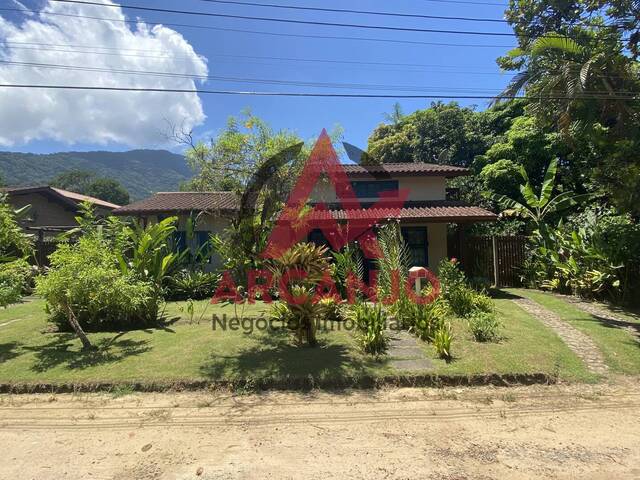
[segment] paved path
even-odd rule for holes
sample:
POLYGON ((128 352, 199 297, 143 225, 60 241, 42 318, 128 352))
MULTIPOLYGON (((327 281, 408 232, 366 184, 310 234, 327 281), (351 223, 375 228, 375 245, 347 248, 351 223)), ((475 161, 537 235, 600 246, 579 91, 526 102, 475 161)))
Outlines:
POLYGON ((612 312, 594 302, 586 301, 574 296, 555 294, 559 297, 581 310, 595 317, 600 321, 609 326, 622 329, 628 332, 640 342, 640 322, 632 322, 617 316, 612 312))
POLYGON ((398 370, 415 372, 416 371, 428 370, 433 368, 432 362, 427 358, 421 342, 416 337, 404 330, 389 330, 390 344, 387 352, 391 360, 391 365, 398 370))
POLYGON ((553 330, 586 365, 589 370, 594 373, 601 374, 607 373, 608 368, 600 351, 591 338, 563 320, 555 313, 542 306, 533 300, 526 298, 519 298, 512 301, 553 330))

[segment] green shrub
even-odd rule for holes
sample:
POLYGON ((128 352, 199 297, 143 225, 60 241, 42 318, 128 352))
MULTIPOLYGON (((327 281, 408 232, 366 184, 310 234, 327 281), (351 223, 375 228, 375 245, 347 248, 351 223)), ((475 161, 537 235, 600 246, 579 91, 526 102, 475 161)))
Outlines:
POLYGON ((433 344, 435 349, 438 356, 448 361, 452 358, 451 347, 453 337, 450 324, 446 323, 441 326, 435 333, 433 340, 433 344))
POLYGON ((19 302, 22 296, 31 292, 32 273, 33 269, 25 260, 21 259, 10 262, 0 263, 0 307, 5 307, 10 304, 19 302))
POLYGON ((214 293, 219 278, 217 274, 198 271, 189 271, 183 270, 168 278, 165 297, 169 300, 188 300, 186 299, 200 300, 212 297, 214 293))
POLYGON ((74 315, 83 329, 95 331, 118 328, 131 328, 147 326, 151 322, 156 320, 158 309, 158 297, 152 284, 138 279, 135 275, 123 273, 120 269, 116 255, 98 238, 84 236, 75 244, 61 244, 50 257, 51 267, 47 275, 37 278, 37 293, 45 298, 52 322, 62 329, 69 329, 70 315, 74 315))
POLYGON ((385 352, 388 346, 388 336, 386 332, 386 315, 380 304, 372 305, 365 303, 356 303, 350 307, 347 316, 355 323, 358 333, 357 337, 361 347, 364 352, 375 355, 379 355, 385 352))
POLYGON ((405 316, 402 325, 410 324, 409 328, 421 339, 429 342, 433 341, 436 331, 440 329, 449 313, 449 307, 443 299, 438 299, 431 303, 423 305, 409 302, 403 312, 405 316))
POLYGON ((495 314, 496 313, 490 312, 477 311, 468 319, 469 327, 476 341, 481 342, 491 342, 499 340, 500 336, 499 332, 502 326, 495 314))
POLYGON ((459 265, 455 259, 450 260, 444 260, 440 263, 438 272, 441 284, 442 293, 442 297, 446 300, 454 314, 461 317, 468 317, 476 312, 492 312, 494 309, 494 304, 491 298, 484 293, 476 291, 469 285, 463 272, 460 270, 459 265))

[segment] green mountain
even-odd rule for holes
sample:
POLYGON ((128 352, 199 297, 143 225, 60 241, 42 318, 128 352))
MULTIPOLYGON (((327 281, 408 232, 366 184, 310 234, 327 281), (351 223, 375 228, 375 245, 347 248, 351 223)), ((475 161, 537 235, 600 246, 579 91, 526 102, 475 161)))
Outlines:
POLYGON ((71 170, 81 170, 93 172, 98 176, 112 178, 120 182, 130 193, 132 200, 144 198, 157 191, 171 191, 178 190, 181 183, 192 177, 192 172, 187 165, 183 156, 164 150, 134 150, 126 152, 110 152, 104 151, 82 152, 65 152, 49 154, 39 154, 8 152, 0 152, 0 175, 6 184, 12 186, 43 185, 61 173, 71 170))

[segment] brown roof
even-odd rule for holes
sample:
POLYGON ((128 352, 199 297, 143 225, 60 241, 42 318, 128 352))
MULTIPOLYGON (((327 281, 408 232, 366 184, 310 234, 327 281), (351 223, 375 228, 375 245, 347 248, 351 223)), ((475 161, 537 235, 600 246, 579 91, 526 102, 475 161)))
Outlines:
POLYGON ((114 204, 94 197, 88 196, 65 190, 48 186, 32 186, 28 187, 8 187, 1 190, 11 195, 18 195, 36 193, 40 193, 47 194, 61 200, 66 203, 76 207, 78 203, 86 201, 90 202, 97 206, 103 207, 111 210, 120 208, 120 205, 114 204))
POLYGON ((199 211, 214 211, 235 212, 239 210, 240 206, 240 201, 238 196, 233 192, 159 192, 150 197, 120 208, 112 212, 116 215, 129 215, 163 213, 165 212, 172 213, 199 211))
POLYGON ((442 200, 444 201, 416 202, 408 202, 403 208, 377 208, 338 209, 314 211, 306 218, 316 220, 328 220, 332 218, 336 220, 347 220, 370 219, 377 223, 393 219, 398 219, 406 221, 422 221, 427 220, 433 223, 459 223, 497 220, 497 215, 481 207, 467 205, 463 202, 442 200))
POLYGON ((396 176, 437 176, 452 177, 468 175, 469 171, 465 168, 448 165, 433 164, 425 163, 385 163, 387 164, 365 166, 353 164, 342 164, 348 176, 353 177, 361 177, 387 175, 396 176))

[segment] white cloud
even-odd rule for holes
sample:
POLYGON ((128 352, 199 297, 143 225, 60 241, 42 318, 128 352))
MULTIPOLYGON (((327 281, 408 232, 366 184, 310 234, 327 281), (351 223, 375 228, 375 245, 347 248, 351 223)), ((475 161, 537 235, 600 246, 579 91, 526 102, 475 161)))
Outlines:
MULTIPOLYGON (((24 18, 18 25, 0 16, 0 60, 46 64, 61 64, 94 68, 181 73, 207 75, 206 59, 198 55, 181 34, 163 26, 150 26, 141 21, 136 24, 50 15, 50 12, 125 20, 122 9, 96 6, 48 2, 42 13, 24 18), (70 47, 64 45, 103 47, 99 49, 70 47)), ((202 123, 205 117, 200 99, 196 93, 121 92, 0 88, 0 145, 10 146, 38 139, 50 139, 67 143, 115 143, 138 146, 162 143, 161 133, 169 122, 189 129, 202 123)), ((161 77, 12 65, 0 63, 0 84, 41 84, 193 89, 197 80, 181 77, 161 77)), ((110 0, 103 3, 113 4, 110 0)))

